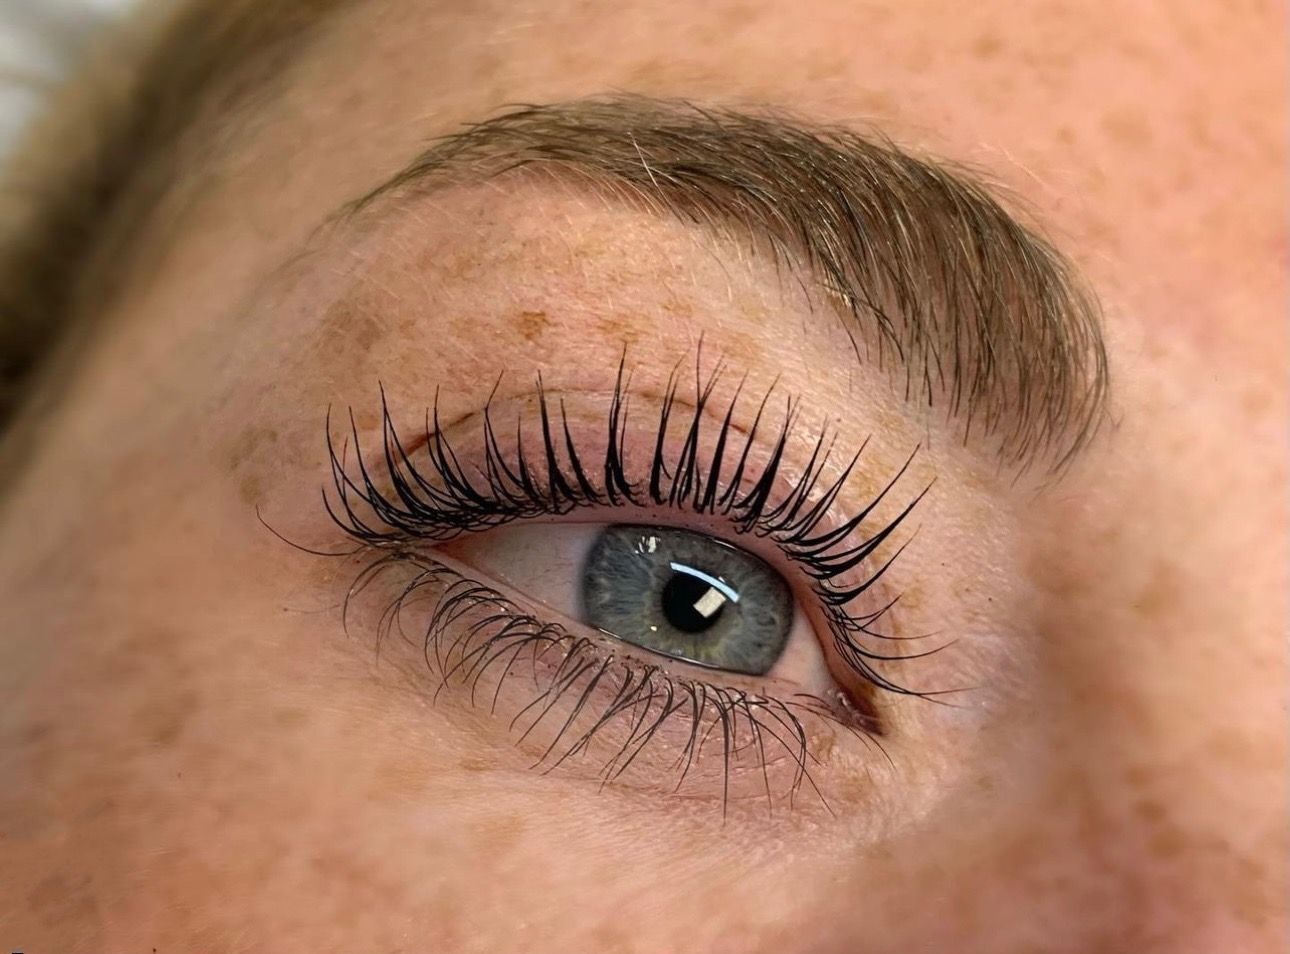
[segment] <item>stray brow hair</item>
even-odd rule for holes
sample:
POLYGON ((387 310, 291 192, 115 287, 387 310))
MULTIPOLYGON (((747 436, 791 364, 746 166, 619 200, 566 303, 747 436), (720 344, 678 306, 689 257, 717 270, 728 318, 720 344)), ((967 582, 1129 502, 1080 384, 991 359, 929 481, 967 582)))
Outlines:
POLYGON ((345 210, 355 215, 386 195, 493 177, 523 167, 542 167, 631 193, 687 221, 729 232, 732 225, 768 243, 778 259, 791 263, 803 259, 817 279, 855 320, 848 325, 858 357, 881 368, 897 363, 907 399, 919 399, 960 421, 964 439, 986 439, 1006 464, 1025 468, 1039 460, 1058 471, 1093 437, 1105 414, 1108 371, 1098 306, 1066 260, 1043 238, 1014 219, 973 176, 942 162, 916 157, 882 137, 802 121, 777 113, 757 113, 635 96, 615 96, 519 107, 436 140, 417 160, 345 210))

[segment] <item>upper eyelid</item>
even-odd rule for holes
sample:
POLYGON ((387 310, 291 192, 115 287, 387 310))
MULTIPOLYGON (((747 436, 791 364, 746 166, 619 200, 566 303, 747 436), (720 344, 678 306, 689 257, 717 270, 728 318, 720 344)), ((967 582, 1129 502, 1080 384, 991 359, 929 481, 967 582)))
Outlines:
POLYGON ((985 187, 960 168, 903 151, 884 137, 762 113, 635 96, 615 96, 518 108, 443 137, 404 169, 340 211, 332 223, 342 223, 406 196, 452 184, 484 181, 519 168, 536 168, 637 199, 691 223, 747 229, 790 265, 805 264, 815 283, 842 302, 858 357, 872 348, 904 369, 903 391, 949 409, 974 443, 986 442, 1009 465, 1059 471, 1094 437, 1106 415, 1108 368, 1098 305, 1071 265, 1046 240, 1014 219, 985 187))

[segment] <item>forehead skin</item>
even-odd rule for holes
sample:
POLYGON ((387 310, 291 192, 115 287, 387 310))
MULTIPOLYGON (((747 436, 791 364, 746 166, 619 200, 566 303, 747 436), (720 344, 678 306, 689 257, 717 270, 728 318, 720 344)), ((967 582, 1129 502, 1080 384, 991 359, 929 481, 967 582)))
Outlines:
MULTIPOLYGON (((408 1, 356 3, 289 69, 285 93, 258 107, 211 155, 204 184, 100 323, 111 330, 88 357, 11 496, 0 532, 0 676, 7 777, 40 779, 41 799, 0 794, 0 832, 25 832, 0 882, 0 923, 20 926, 13 943, 84 949, 380 948, 505 950, 517 942, 497 925, 530 922, 570 950, 667 950, 660 920, 683 927, 746 919, 758 927, 734 949, 884 950, 1274 952, 1286 935, 1284 384, 1286 365, 1284 50, 1281 7, 1146 3, 967 4, 583 2, 428 4, 408 1), (734 911, 737 892, 636 897, 618 888, 625 875, 580 829, 526 813, 523 792, 501 793, 487 814, 454 803, 438 827, 404 810, 409 798, 435 798, 392 743, 328 768, 326 745, 359 747, 375 716, 228 706, 260 677, 254 661, 229 660, 269 625, 258 610, 281 602, 270 567, 254 585, 209 555, 172 587, 194 606, 226 594, 222 648, 191 645, 151 591, 164 572, 150 538, 200 532, 204 501, 150 524, 120 489, 152 478, 168 426, 193 390, 213 418, 234 399, 193 384, 194 357, 331 213, 420 153, 427 137, 511 103, 553 101, 613 90, 737 103, 773 103, 824 121, 876 123, 899 142, 980 167, 1014 194, 1082 269, 1106 307, 1116 423, 1060 486, 1025 509, 1027 553, 1044 648, 1026 691, 1053 717, 1038 782, 1020 802, 976 792, 980 812, 1003 811, 1006 825, 948 831, 925 857, 876 851, 809 858, 790 883, 761 882, 763 912, 734 911), (298 869, 283 861, 303 801, 335 801, 308 833, 318 850, 298 869), (107 639, 68 609, 94 592, 104 632, 127 619, 124 635, 107 639), (178 785, 185 772, 222 780, 223 797, 197 798, 178 785), (121 775, 126 745, 148 745, 145 781, 121 775), (289 752, 305 766, 283 777, 274 762, 289 752), (116 738, 114 725, 129 725, 139 741, 116 738)), ((242 465, 277 437, 248 426, 213 478, 245 490, 209 548, 236 550, 258 489, 242 465)), ((658 870, 632 875, 646 886, 666 877, 658 870)), ((706 933, 696 949, 723 949, 706 933)))

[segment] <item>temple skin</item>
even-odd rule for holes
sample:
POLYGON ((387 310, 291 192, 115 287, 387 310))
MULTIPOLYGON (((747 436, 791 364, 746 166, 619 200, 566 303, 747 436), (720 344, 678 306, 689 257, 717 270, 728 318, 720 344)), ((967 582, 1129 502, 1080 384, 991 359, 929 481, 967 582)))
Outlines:
MULTIPOLYGON (((856 951, 1270 953, 1283 948, 1287 923, 1285 560, 1286 196, 1282 8, 1130 3, 962 4, 581 2, 440 4, 356 2, 285 70, 285 85, 223 139, 146 261, 97 321, 102 329, 9 491, 0 520, 0 758, 8 784, 0 794, 0 941, 17 950, 856 951), (821 121, 873 124, 903 144, 981 169, 1076 262, 1104 305, 1113 387, 1110 423, 1057 483, 1015 483, 969 449, 936 444, 937 498, 925 532, 943 535, 963 597, 1002 604, 998 653, 971 657, 994 690, 960 748, 944 747, 916 716, 909 737, 893 739, 902 797, 842 792, 839 816, 733 820, 524 771, 484 721, 460 717, 372 665, 370 645, 342 633, 335 608, 351 576, 282 545, 255 518, 257 506, 290 536, 327 543, 316 499, 326 472, 320 422, 327 403, 367 407, 378 378, 393 392, 466 394, 502 366, 583 369, 588 387, 621 350, 704 337, 762 381, 775 374, 890 439, 879 459, 897 459, 932 426, 866 377, 833 369, 840 342, 810 323, 800 293, 763 263, 718 250, 683 226, 559 188, 461 189, 303 255, 324 221, 421 152, 427 137, 515 102, 547 102, 622 90, 738 104, 772 103, 821 121), (815 331, 795 337, 766 317, 787 315, 815 331)), ((928 576, 925 612, 950 611, 950 585, 928 576)))

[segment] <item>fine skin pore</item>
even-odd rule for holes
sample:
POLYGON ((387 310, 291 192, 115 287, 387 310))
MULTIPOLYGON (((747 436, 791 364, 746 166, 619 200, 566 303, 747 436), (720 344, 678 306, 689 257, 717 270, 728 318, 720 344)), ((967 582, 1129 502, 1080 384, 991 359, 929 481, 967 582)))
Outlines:
POLYGON ((430 4, 359 2, 290 68, 285 89, 209 159, 180 214, 98 323, 104 327, 10 489, 0 520, 0 751, 0 944, 31 951, 199 950, 969 952, 1269 952, 1282 949, 1287 923, 1285 560, 1286 200, 1282 12, 1276 5, 1113 4, 623 3, 430 4), (631 787, 603 789, 576 773, 541 775, 488 715, 440 698, 415 662, 375 661, 370 616, 342 629, 339 608, 356 566, 293 549, 256 520, 304 547, 344 546, 318 501, 328 474, 323 415, 352 406, 364 435, 379 424, 379 383, 411 431, 438 389, 446 420, 475 413, 503 369, 502 398, 522 401, 536 373, 590 417, 625 352, 655 394, 677 362, 694 361, 700 339, 758 394, 772 384, 833 419, 847 448, 872 435, 873 469, 854 486, 853 509, 921 443, 908 486, 935 485, 920 513, 917 541, 892 572, 908 598, 899 627, 959 638, 946 652, 896 669, 918 687, 975 686, 953 708, 918 699, 889 700, 888 761, 840 738, 819 773, 831 804, 774 812, 631 787), (817 121, 870 124, 908 147, 985 170, 1077 265, 1102 301, 1113 383, 1107 426, 1057 480, 1005 470, 936 415, 905 403, 884 372, 859 366, 830 304, 747 246, 566 182, 535 176, 439 190, 322 234, 319 225, 419 154, 428 138, 517 102, 555 102, 614 90, 733 104, 772 104, 817 121))

